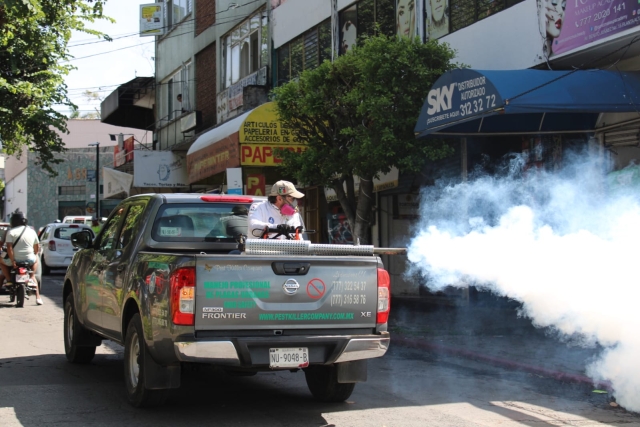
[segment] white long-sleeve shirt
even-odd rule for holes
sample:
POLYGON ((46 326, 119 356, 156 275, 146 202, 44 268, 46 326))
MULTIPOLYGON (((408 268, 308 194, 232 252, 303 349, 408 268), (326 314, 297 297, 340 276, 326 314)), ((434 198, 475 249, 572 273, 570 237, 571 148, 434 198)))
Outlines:
MULTIPOLYGON (((298 212, 291 216, 283 215, 278 208, 269 202, 266 200, 261 202, 255 203, 250 207, 249 214, 248 239, 257 239, 261 238, 262 232, 266 226, 273 228, 280 224, 284 224, 295 227, 304 226, 301 216, 298 212)), ((284 239, 286 236, 279 236, 278 239, 284 239)), ((269 237, 273 237, 276 233, 271 233, 269 237)))

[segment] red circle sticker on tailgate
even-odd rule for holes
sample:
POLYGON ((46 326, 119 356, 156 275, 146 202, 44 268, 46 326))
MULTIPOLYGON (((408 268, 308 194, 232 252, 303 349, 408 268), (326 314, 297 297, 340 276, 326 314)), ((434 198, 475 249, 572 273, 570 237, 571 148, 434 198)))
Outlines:
POLYGON ((306 291, 309 297, 313 299, 319 299, 324 295, 326 288, 325 284, 322 280, 318 278, 313 278, 307 285, 306 291))

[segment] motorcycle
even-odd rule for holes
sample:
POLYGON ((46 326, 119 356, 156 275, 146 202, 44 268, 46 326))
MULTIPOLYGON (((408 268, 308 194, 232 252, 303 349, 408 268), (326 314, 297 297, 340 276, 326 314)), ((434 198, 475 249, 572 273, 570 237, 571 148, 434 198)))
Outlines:
POLYGON ((24 307, 24 299, 29 299, 29 295, 36 295, 36 291, 38 287, 37 281, 35 279, 31 279, 32 269, 32 264, 25 262, 17 262, 17 268, 12 268, 10 272, 11 274, 11 284, 5 286, 10 295, 11 301, 16 300, 16 307, 24 307))

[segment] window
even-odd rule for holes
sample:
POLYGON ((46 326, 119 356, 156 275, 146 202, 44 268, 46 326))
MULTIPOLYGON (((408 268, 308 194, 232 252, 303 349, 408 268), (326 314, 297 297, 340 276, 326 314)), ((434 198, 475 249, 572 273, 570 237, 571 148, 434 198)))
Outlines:
POLYGON ((427 20, 424 27, 427 28, 427 38, 439 38, 449 33, 463 28, 514 5, 523 0, 427 0, 425 4, 427 20), (443 7, 439 6, 440 2, 446 5, 443 7))
POLYGON ((100 244, 99 245, 99 250, 110 250, 116 248, 116 235, 123 212, 125 208, 120 208, 108 221, 103 227, 100 244))
POLYGON ((296 78, 302 71, 316 68, 321 63, 325 60, 331 60, 331 25, 330 20, 327 20, 308 31, 301 36, 280 47, 277 52, 277 65, 278 85, 287 82, 292 78, 296 78))
POLYGON ((240 218, 247 215, 250 204, 206 203, 208 204, 177 204, 165 205, 158 211, 152 231, 152 239, 156 241, 169 242, 175 241, 190 242, 234 242, 238 232, 244 228, 244 234, 248 233, 246 219, 240 218))
POLYGON ((162 108, 162 121, 171 121, 186 112, 191 111, 191 86, 193 68, 191 63, 189 62, 163 82, 161 89, 163 103, 162 108))
POLYGON ((85 195, 86 193, 86 186, 84 185, 80 185, 78 186, 59 186, 59 195, 85 195))
POLYGON ((191 13, 192 7, 191 0, 165 0, 165 20, 171 28, 178 23, 184 19, 187 15, 191 13))
POLYGON ((140 222, 141 215, 144 210, 144 205, 134 205, 130 207, 126 217, 120 237, 118 248, 121 249, 125 249, 135 236, 140 222))
MULTIPOLYGON (((70 240, 72 234, 80 231, 87 230, 86 228, 81 228, 77 226, 72 226, 74 227, 59 227, 55 229, 53 237, 57 239, 66 240, 70 240)), ((43 237, 44 239, 44 234, 43 237)))
POLYGON ((241 79, 257 71, 268 62, 268 23, 266 11, 262 11, 242 23, 222 40, 223 75, 223 85, 226 88, 237 82, 241 79))

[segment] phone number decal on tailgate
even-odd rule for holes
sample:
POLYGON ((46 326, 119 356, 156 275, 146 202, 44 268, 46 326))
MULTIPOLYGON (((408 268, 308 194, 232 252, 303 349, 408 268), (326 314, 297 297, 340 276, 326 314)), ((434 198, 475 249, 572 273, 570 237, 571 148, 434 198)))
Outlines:
POLYGON ((262 313, 258 316, 260 321, 294 320, 302 320, 300 321, 309 320, 354 320, 354 313, 262 313))

